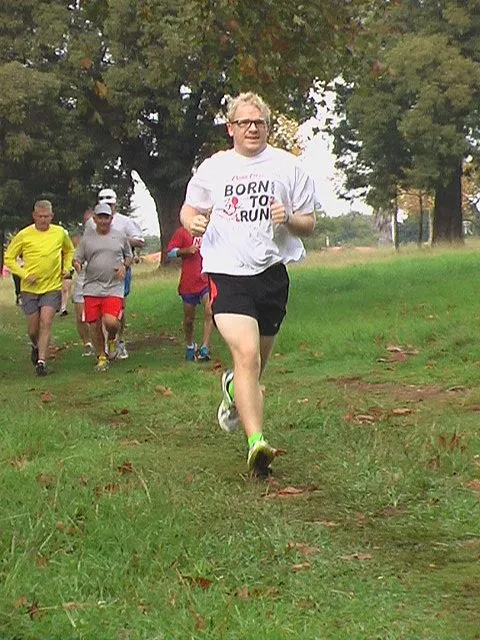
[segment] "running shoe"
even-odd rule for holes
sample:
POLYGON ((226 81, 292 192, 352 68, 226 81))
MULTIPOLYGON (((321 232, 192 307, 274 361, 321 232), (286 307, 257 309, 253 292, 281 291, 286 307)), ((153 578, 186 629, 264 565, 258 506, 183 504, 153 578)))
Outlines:
POLYGON ((197 361, 209 361, 210 359, 210 354, 209 349, 206 345, 202 345, 202 346, 198 351, 196 357, 197 361))
POLYGON ((233 399, 228 392, 228 385, 233 380, 234 374, 232 370, 228 369, 223 373, 221 383, 223 397, 218 409, 217 416, 218 422, 223 431, 231 434, 237 430, 240 422, 238 412, 233 399))
POLYGON ((270 464, 275 456, 275 449, 270 446, 266 441, 262 439, 256 442, 249 450, 247 460, 247 466, 250 474, 260 477, 266 477, 270 474, 271 470, 270 464))
POLYGON ((37 361, 35 367, 35 372, 36 376, 42 377, 47 375, 46 364, 42 361, 37 361))
POLYGON ((82 357, 89 357, 93 355, 94 355, 94 348, 92 344, 93 343, 86 343, 84 346, 83 352, 82 353, 82 357))
POLYGON ((95 371, 98 372, 104 372, 108 371, 109 367, 108 359, 106 355, 101 355, 97 357, 97 362, 95 367, 95 371))
POLYGON ((38 359, 38 348, 37 346, 32 344, 31 347, 31 361, 34 366, 36 366, 38 359))
POLYGON ((190 361, 195 361, 196 355, 196 344, 191 345, 193 346, 187 346, 185 350, 185 360, 190 361))
MULTIPOLYGON (((119 357, 119 353, 117 344, 115 339, 111 339, 113 340, 107 340, 107 351, 108 359, 112 361, 119 357)), ((128 353, 127 356, 128 358, 128 353)))
POLYGON ((59 317, 64 317, 68 315, 68 310, 66 308, 62 308, 64 309, 61 309, 59 315, 61 316, 59 317))
POLYGON ((128 359, 129 355, 125 345, 125 341, 118 341, 117 345, 117 349, 116 356, 119 359, 128 359))

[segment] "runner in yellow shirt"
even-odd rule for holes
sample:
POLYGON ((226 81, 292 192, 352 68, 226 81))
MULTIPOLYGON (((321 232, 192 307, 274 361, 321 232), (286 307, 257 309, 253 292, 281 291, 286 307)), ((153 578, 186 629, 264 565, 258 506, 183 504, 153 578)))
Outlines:
POLYGON ((70 273, 74 251, 73 243, 63 227, 51 224, 54 215, 51 202, 47 200, 40 200, 35 203, 32 216, 35 223, 26 227, 16 234, 7 248, 4 258, 5 264, 10 271, 21 277, 21 291, 22 307, 27 319, 27 331, 32 343, 31 358, 38 376, 46 375, 46 364, 47 351, 51 336, 51 330, 53 319, 60 306, 61 300, 62 278, 70 273), (22 267, 16 260, 18 256, 22 257, 22 267))

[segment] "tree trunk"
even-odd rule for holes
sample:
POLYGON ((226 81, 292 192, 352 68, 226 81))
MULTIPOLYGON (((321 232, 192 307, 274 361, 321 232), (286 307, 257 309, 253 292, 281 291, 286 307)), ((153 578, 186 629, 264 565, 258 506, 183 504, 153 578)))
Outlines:
POLYGON ((432 241, 433 245, 441 242, 456 243, 463 243, 462 208, 462 196, 461 185, 462 167, 460 161, 454 169, 448 182, 447 183, 439 182, 435 191, 435 199, 433 219, 432 241))
POLYGON ((392 212, 392 239, 395 250, 398 251, 399 247, 399 237, 398 214, 398 197, 396 196, 394 200, 394 206, 392 212))
POLYGON ((387 211, 380 207, 375 213, 375 225, 377 232, 377 240, 378 246, 390 246, 392 243, 392 235, 391 214, 387 211))
POLYGON ((3 273, 4 261, 4 257, 5 243, 6 239, 5 236, 5 232, 2 228, 0 231, 0 277, 1 277, 3 273))
POLYGON ((160 229, 160 235, 162 256, 161 260, 162 264, 166 264, 166 253, 165 249, 173 234, 177 230, 180 225, 179 213, 184 200, 185 192, 184 185, 180 188, 172 188, 164 189, 157 187, 153 189, 147 185, 156 205, 160 229))
POLYGON ((423 225, 424 219, 423 198, 423 194, 420 193, 419 198, 419 222, 417 242, 417 246, 421 248, 423 241, 423 225))

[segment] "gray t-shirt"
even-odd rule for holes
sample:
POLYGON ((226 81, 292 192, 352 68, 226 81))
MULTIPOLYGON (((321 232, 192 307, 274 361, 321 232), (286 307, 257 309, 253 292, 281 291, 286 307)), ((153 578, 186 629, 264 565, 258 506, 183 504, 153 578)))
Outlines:
POLYGON ((108 297, 106 296, 124 297, 124 279, 118 279, 115 269, 123 265, 125 258, 132 258, 132 251, 126 234, 112 229, 105 235, 100 234, 94 229, 90 229, 85 232, 75 252, 75 257, 81 264, 86 263, 85 270, 85 279, 83 287, 83 295, 88 296, 108 297))

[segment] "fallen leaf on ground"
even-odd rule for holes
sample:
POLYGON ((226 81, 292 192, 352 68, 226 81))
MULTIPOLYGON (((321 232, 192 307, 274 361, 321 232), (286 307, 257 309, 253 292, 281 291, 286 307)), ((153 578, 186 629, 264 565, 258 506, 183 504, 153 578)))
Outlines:
POLYGON ((122 474, 129 474, 133 472, 133 465, 131 461, 126 460, 118 467, 118 471, 122 474))
POLYGON ((318 487, 295 488, 297 487, 288 486, 275 492, 263 494, 265 498, 286 498, 295 497, 310 492, 316 491, 318 487))
POLYGON ((304 543, 294 542, 289 542, 287 545, 287 550, 290 551, 295 550, 306 556, 312 555, 314 554, 321 553, 322 549, 318 547, 313 547, 308 545, 304 543))
POLYGON ((269 587, 264 589, 260 588, 251 588, 244 586, 234 594, 241 600, 246 600, 251 598, 272 597, 277 597, 280 592, 278 588, 274 587, 269 587))
POLYGON ((347 555, 344 555, 340 556, 341 559, 347 561, 359 560, 361 561, 370 560, 372 557, 372 555, 368 553, 362 553, 358 552, 360 553, 355 553, 347 555))
POLYGON ((340 526, 340 523, 334 521, 322 520, 320 521, 315 521, 315 524, 317 524, 330 528, 332 528, 340 526))
POLYGON ((311 567, 310 563, 306 562, 305 563, 301 563, 292 565, 291 569, 293 570, 291 571, 297 572, 308 569, 312 568, 311 567))
POLYGON ((137 610, 141 613, 145 615, 151 611, 151 605, 148 604, 141 600, 137 606, 137 610))
POLYGON ((27 599, 25 595, 21 595, 14 603, 14 608, 17 609, 24 607, 27 603, 27 599))
POLYGON ((194 587, 198 587, 204 590, 208 589, 213 585, 213 581, 204 577, 200 576, 186 576, 179 574, 181 581, 194 587))
POLYGON ((31 604, 27 606, 27 612, 30 617, 32 619, 37 616, 40 612, 40 610, 38 606, 38 602, 34 600, 31 604))
POLYGON ((166 397, 171 396, 173 395, 173 391, 170 388, 163 385, 158 385, 155 387, 155 391, 161 395, 166 397))
POLYGON ((400 416, 409 415, 415 412, 412 409, 408 408, 394 408, 391 413, 396 416, 400 416))
POLYGON ((29 462, 27 457, 23 455, 21 456, 15 457, 11 459, 10 458, 9 464, 13 467, 21 470, 25 468, 28 463, 29 462))
POLYGON ((36 476, 36 478, 37 482, 42 486, 49 488, 56 484, 56 477, 53 475, 49 475, 41 473, 36 476))
POLYGON ((441 464, 440 457, 438 454, 431 459, 424 465, 428 468, 436 469, 440 468, 441 464))
POLYGON ((443 434, 439 435, 439 445, 443 448, 452 451, 458 448, 462 450, 465 448, 461 445, 461 438, 465 435, 462 433, 458 434, 454 431, 451 437, 443 434))
POLYGON ((122 440, 118 443, 122 446, 136 446, 141 444, 140 441, 133 439, 135 440, 122 440))
POLYGON ((465 485, 476 493, 480 495, 480 479, 476 479, 469 482, 465 485))
POLYGON ((108 493, 112 494, 118 492, 120 489, 120 485, 117 483, 109 483, 109 484, 102 486, 98 485, 95 489, 95 493, 96 495, 100 495, 103 493, 108 493))
POLYGON ((53 398, 53 394, 51 392, 47 391, 40 393, 40 399, 42 403, 46 403, 51 402, 53 398))

